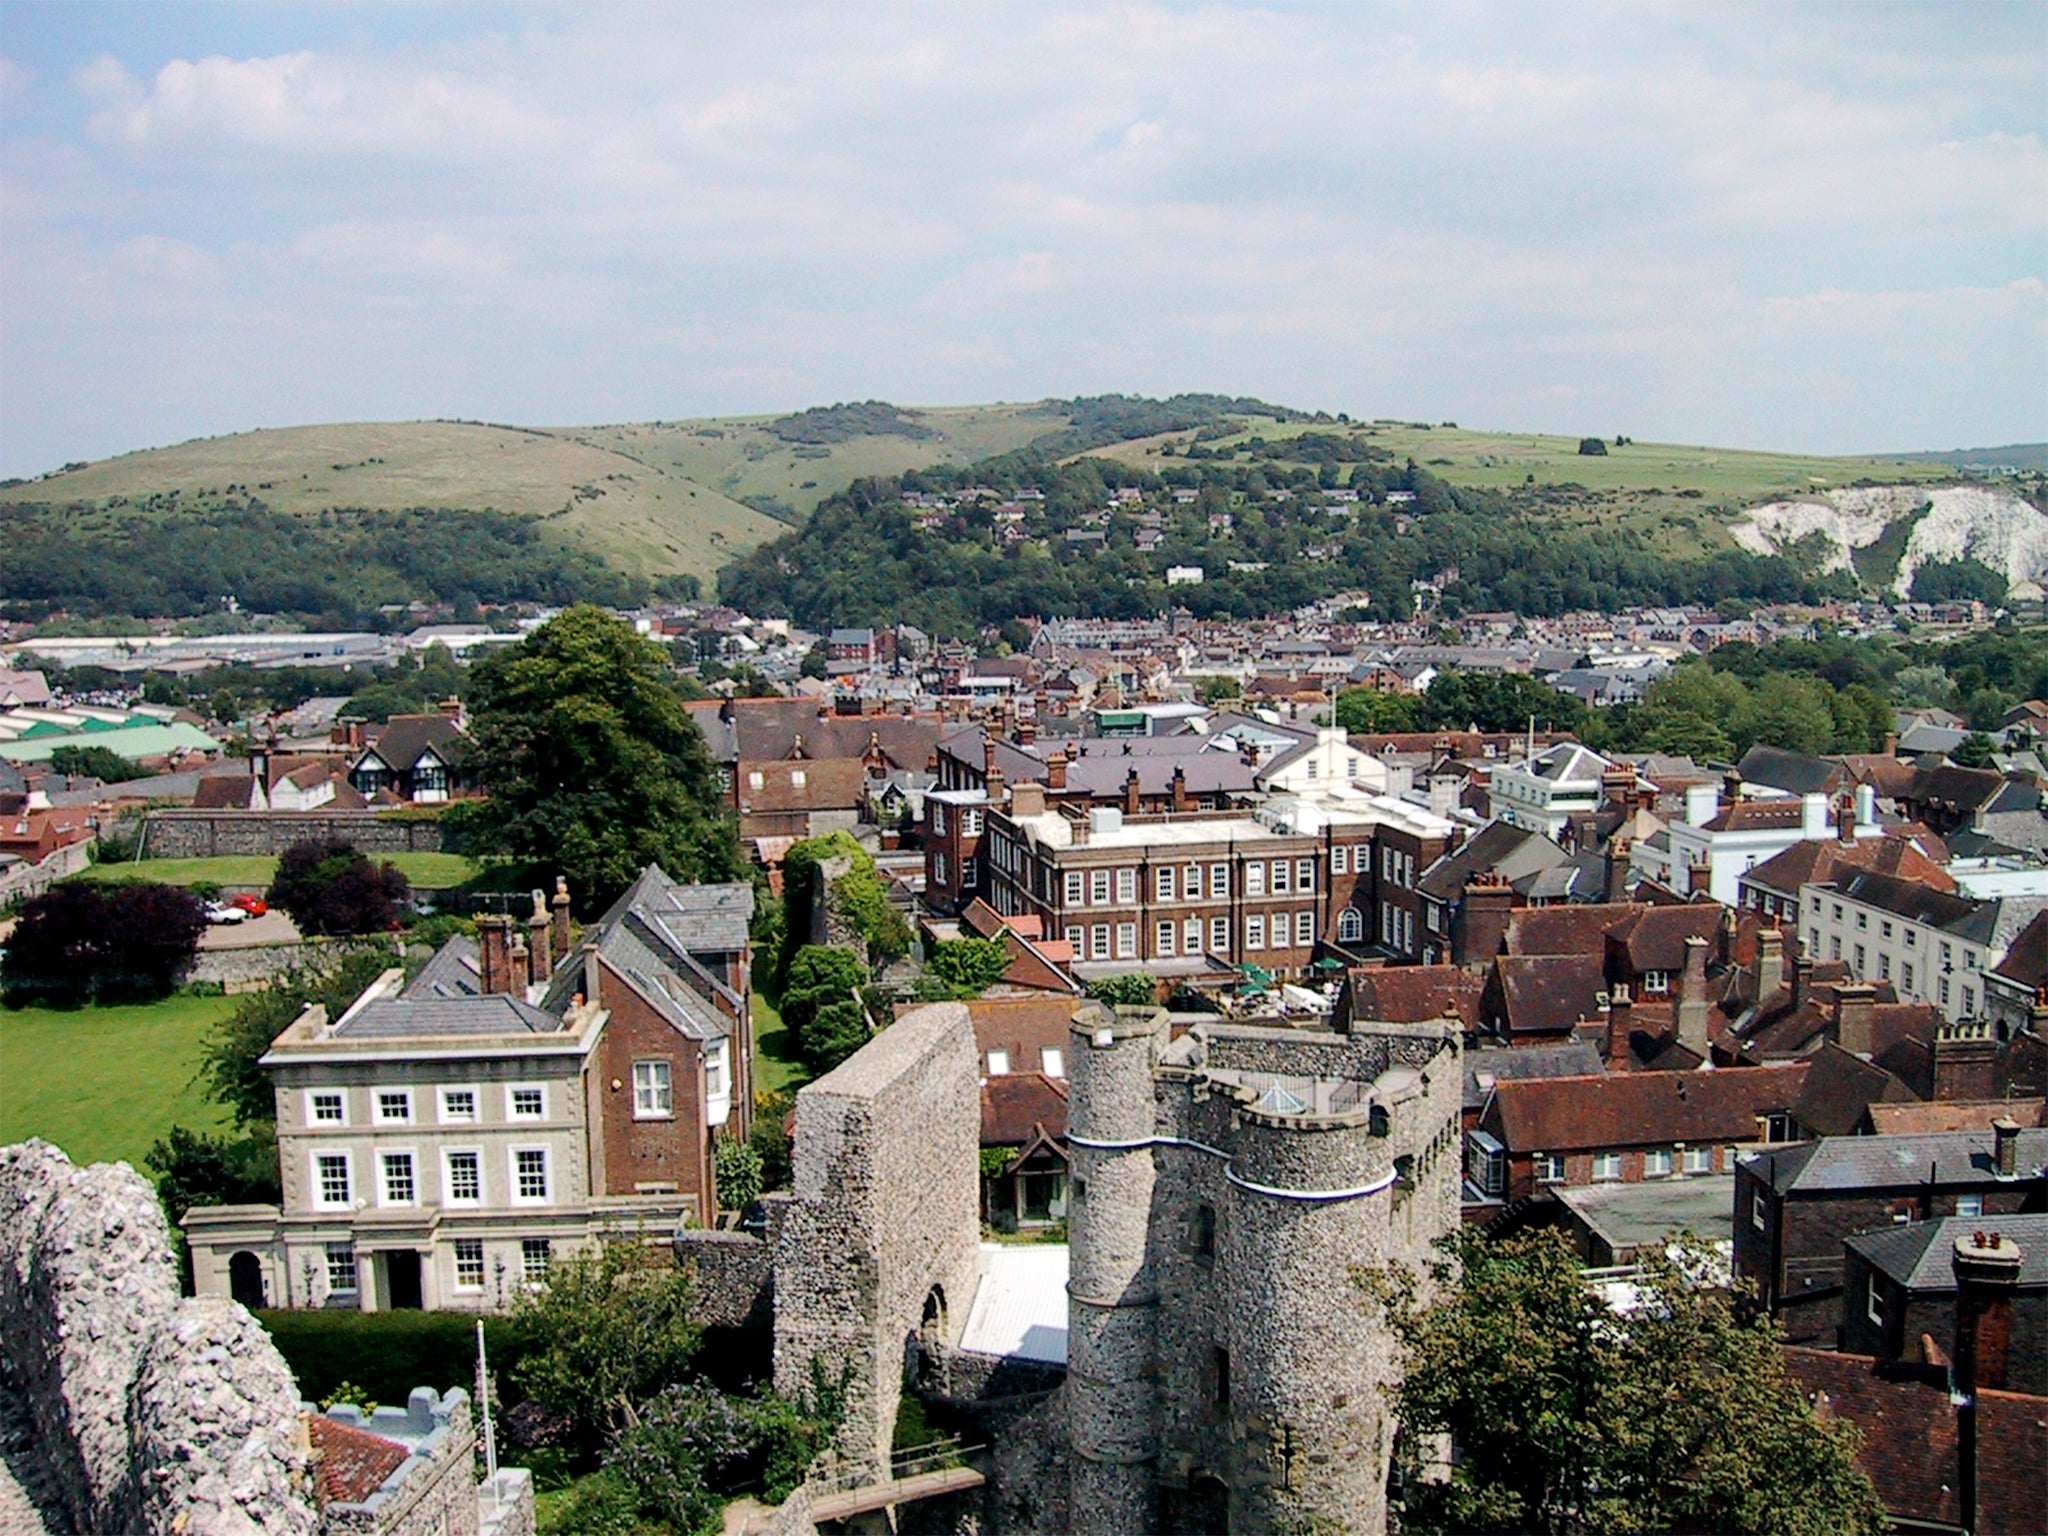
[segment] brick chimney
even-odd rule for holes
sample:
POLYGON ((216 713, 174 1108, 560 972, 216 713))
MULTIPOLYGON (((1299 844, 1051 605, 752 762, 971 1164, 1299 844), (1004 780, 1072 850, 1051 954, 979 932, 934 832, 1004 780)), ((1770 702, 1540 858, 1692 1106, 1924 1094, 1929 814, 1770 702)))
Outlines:
POLYGON ((1836 832, 1838 841, 1847 844, 1855 842, 1856 807, 1855 798, 1852 792, 1845 790, 1836 799, 1836 832))
POLYGON ((1815 964, 1809 942, 1802 938, 1796 938, 1792 966, 1792 1007, 1796 1009, 1804 1006, 1811 998, 1812 977, 1815 964))
POLYGON ((1452 963, 1459 965, 1485 965, 1501 952, 1510 920, 1514 895, 1512 888, 1503 877, 1492 873, 1479 873, 1468 879, 1462 904, 1453 926, 1452 963))
POLYGON ((509 943, 506 953, 507 963, 505 992, 516 997, 523 997, 530 982, 530 955, 525 936, 508 916, 506 920, 509 943))
POLYGON ((1859 1056, 1868 1057, 1874 1050, 1875 987, 1867 983, 1845 981, 1834 984, 1835 1000, 1828 1035, 1841 1048, 1859 1056))
POLYGON ((1053 792, 1062 792, 1066 789, 1069 760, 1066 748, 1055 748, 1047 760, 1047 772, 1046 787, 1053 792))
POLYGON ((1023 717, 1018 720, 1015 730, 1015 739, 1022 746, 1030 746, 1035 743, 1036 735, 1035 717, 1023 717))
POLYGON ((1184 766, 1177 764, 1174 769, 1171 782, 1172 808, 1176 812, 1186 812, 1192 808, 1192 802, 1188 794, 1184 766))
POLYGON ((1632 998, 1626 983, 1617 983, 1609 994, 1606 1017, 1605 1057, 1610 1067, 1619 1070, 1626 1066, 1629 1059, 1632 1028, 1632 998))
POLYGON ((1609 903, 1619 903, 1627 900, 1632 840, 1622 835, 1616 835, 1609 843, 1603 856, 1604 884, 1603 890, 1604 900, 1609 903))
POLYGON ((1141 809, 1141 794, 1138 770, 1134 766, 1128 769, 1123 789, 1123 809, 1126 815, 1135 816, 1139 814, 1141 809))
POLYGON ((551 922, 553 937, 551 951, 555 956, 566 958, 569 952, 571 939, 570 896, 565 876, 557 876, 551 903, 551 922))
POLYGON ((1694 935, 1686 937, 1684 967, 1678 981, 1675 1009, 1676 1031, 1678 1042, 1703 1058, 1709 1055, 1710 1048, 1707 1029, 1709 1010, 1706 970, 1709 945, 1703 937, 1694 935))
POLYGON ((1995 1166, 1998 1178, 2005 1179, 2017 1178, 2019 1174, 2018 1157, 2020 1126, 2008 1113, 1993 1122, 1995 1166))
POLYGON ((2014 1298, 2020 1275, 2023 1254, 2018 1244, 1994 1230, 1977 1229, 1956 1237, 1951 1262, 1957 1286, 1954 1363, 1960 1525, 1966 1531, 1976 1531, 1979 1471, 1977 1452, 1977 1394, 1981 1389, 2001 1390, 2006 1387, 2014 1298))
POLYGON ((532 892, 533 908, 527 921, 529 966, 528 979, 530 985, 545 985, 552 973, 550 922, 544 893, 537 889, 532 892))
POLYGON ((1783 989, 1785 973, 1784 936, 1781 928, 1765 927, 1758 931, 1755 979, 1755 996, 1760 1002, 1783 989))
POLYGON ((1944 1024, 1937 1030, 1932 1046, 1933 1100, 1943 1102, 1986 1102, 1999 1096, 1996 1075, 1999 1047, 1989 1020, 1944 1024))
POLYGON ((1012 818, 1035 816, 1042 813, 1046 807, 1044 786, 1036 783, 1021 782, 1010 787, 1008 809, 1012 818))
POLYGON ((510 918, 504 914, 486 913, 476 919, 479 947, 479 988, 484 995, 496 995, 512 991, 514 985, 510 969, 509 944, 510 918))

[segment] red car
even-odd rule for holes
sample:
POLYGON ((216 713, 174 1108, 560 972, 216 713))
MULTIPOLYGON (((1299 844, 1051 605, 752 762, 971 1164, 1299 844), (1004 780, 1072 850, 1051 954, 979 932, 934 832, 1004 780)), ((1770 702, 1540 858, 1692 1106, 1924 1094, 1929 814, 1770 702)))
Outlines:
POLYGON ((266 914, 268 910, 267 902, 261 897, 251 894, 239 894, 229 898, 228 904, 239 909, 253 917, 260 917, 266 914))

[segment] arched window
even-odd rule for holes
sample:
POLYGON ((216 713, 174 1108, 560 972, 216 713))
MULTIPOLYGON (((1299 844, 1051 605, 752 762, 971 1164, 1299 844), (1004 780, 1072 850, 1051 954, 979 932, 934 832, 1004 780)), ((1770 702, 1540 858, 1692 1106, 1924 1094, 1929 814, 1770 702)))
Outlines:
POLYGON ((1337 936, 1340 943, 1352 943, 1361 940, 1364 935, 1364 924, 1362 915, 1355 907, 1345 907, 1339 915, 1337 936))

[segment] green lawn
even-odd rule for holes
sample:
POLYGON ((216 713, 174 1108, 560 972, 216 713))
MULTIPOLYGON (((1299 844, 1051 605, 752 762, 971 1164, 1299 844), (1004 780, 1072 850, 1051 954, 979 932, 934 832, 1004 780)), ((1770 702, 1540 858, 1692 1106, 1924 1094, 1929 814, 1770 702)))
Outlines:
MULTIPOLYGON (((98 880, 141 880, 180 885, 209 882, 225 886, 268 887, 278 862, 274 856, 242 855, 205 858, 157 859, 90 865, 78 878, 98 880)), ((479 866, 465 856, 435 852, 412 852, 373 856, 377 861, 394 863, 415 887, 439 891, 464 884, 478 873, 479 866)))
POLYGON ((204 1098, 194 1081, 200 1059, 200 1041, 208 1026, 234 1009, 235 998, 176 996, 152 1005, 88 1007, 73 1011, 40 1008, 0 1009, 0 1145, 37 1135, 59 1146, 77 1163, 126 1159, 140 1169, 144 1153, 175 1124, 210 1130, 225 1123, 225 1112, 204 1098))
POLYGON ((751 997, 755 1036, 755 1088, 757 1092, 793 1092, 810 1078, 809 1072, 795 1054, 793 1041, 776 1008, 762 992, 756 990, 751 997))

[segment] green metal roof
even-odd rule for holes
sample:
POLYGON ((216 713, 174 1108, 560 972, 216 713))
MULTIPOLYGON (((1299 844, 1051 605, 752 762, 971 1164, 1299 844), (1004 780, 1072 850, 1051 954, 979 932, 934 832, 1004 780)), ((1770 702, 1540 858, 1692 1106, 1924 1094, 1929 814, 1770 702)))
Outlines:
POLYGON ((221 744, 196 727, 184 723, 119 726, 54 735, 26 736, 9 741, 0 741, 0 757, 15 762, 46 762, 55 750, 66 745, 91 745, 105 748, 131 760, 160 756, 186 749, 218 752, 221 744))

